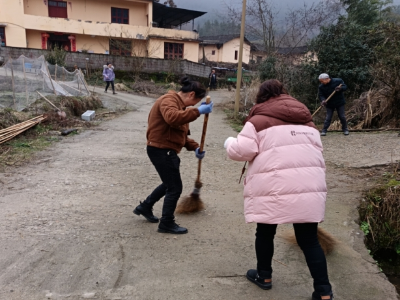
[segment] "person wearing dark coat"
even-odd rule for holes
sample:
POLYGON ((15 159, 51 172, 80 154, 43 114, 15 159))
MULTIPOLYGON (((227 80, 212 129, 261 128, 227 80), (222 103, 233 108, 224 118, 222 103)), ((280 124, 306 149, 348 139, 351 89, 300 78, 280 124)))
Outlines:
POLYGON ((209 76, 209 84, 210 90, 216 90, 217 84, 217 76, 214 69, 213 69, 209 76))
POLYGON ((347 86, 341 78, 331 78, 327 73, 322 73, 319 77, 320 84, 318 91, 318 96, 321 102, 321 105, 325 106, 327 112, 326 117, 323 128, 321 132, 321 136, 325 136, 331 123, 332 117, 335 110, 336 110, 342 126, 342 130, 344 135, 349 135, 345 113, 345 105, 346 101, 343 93, 347 88, 347 86), (335 91, 335 93, 328 102, 328 97, 335 91))

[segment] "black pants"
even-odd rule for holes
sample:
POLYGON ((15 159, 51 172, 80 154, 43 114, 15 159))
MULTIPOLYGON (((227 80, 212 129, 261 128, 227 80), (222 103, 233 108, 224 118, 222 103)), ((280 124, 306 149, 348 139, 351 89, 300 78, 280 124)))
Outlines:
POLYGON ((110 83, 113 91, 114 92, 115 92, 114 83, 114 81, 106 81, 106 86, 105 91, 107 91, 109 87, 110 83))
POLYGON ((217 88, 217 83, 215 82, 210 82, 210 90, 216 90, 217 88))
MULTIPOLYGON (((297 242, 305 256, 307 264, 314 281, 314 290, 323 295, 329 295, 331 290, 331 286, 328 278, 326 258, 318 240, 317 233, 318 223, 305 223, 303 224, 293 224, 294 229, 297 242)), ((271 224, 264 224, 258 223, 257 226, 256 239, 255 243, 257 260, 257 269, 259 273, 262 272, 265 274, 272 274, 272 259, 274 252, 274 242, 273 242, 276 231, 277 225, 271 224)))
POLYGON ((182 182, 179 169, 180 165, 180 158, 174 150, 167 149, 163 149, 147 146, 147 153, 151 161, 159 175, 162 182, 146 199, 143 204, 151 208, 153 207, 155 203, 165 196, 163 205, 161 221, 164 222, 169 222, 174 221, 174 213, 177 203, 182 192, 182 182))
POLYGON ((327 112, 326 117, 324 124, 324 127, 322 131, 326 132, 330 126, 334 111, 336 110, 342 126, 342 129, 343 131, 348 130, 347 126, 347 122, 345 116, 345 105, 341 105, 343 106, 332 108, 326 107, 327 112))

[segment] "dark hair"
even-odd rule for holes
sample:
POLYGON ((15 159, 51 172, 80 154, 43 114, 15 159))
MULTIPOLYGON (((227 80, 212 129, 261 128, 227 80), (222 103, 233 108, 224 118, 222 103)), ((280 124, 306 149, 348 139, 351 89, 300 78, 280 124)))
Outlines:
POLYGON ((182 87, 180 90, 181 91, 184 93, 195 92, 195 97, 198 98, 202 99, 203 98, 206 96, 206 89, 204 86, 204 85, 197 81, 191 81, 188 77, 184 77, 180 80, 180 85, 181 83, 182 87))
POLYGON ((257 104, 262 103, 270 99, 270 98, 278 96, 282 94, 288 94, 286 90, 284 88, 281 82, 275 79, 271 79, 266 81, 262 83, 259 89, 259 91, 256 97, 256 102, 257 104))

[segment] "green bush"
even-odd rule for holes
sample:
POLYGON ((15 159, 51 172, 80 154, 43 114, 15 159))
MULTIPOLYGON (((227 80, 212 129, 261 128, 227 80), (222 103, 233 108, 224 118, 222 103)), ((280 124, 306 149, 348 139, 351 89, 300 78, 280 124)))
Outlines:
POLYGON ((53 65, 57 65, 56 64, 59 66, 64 67, 66 64, 65 60, 67 52, 65 51, 61 48, 56 47, 51 50, 45 55, 45 58, 47 62, 53 65))
POLYGON ((372 255, 374 255, 382 251, 396 253, 400 255, 400 181, 396 179, 396 175, 386 173, 384 176, 385 183, 367 192, 365 197, 361 202, 359 207, 360 223, 360 227, 365 235, 365 242, 372 255))

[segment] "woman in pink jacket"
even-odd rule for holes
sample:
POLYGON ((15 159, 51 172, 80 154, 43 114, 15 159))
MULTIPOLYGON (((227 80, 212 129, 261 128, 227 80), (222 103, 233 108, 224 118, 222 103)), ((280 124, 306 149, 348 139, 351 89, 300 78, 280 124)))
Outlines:
POLYGON ((293 223, 297 241, 305 256, 314 284, 313 300, 328 299, 334 299, 328 277, 326 259, 317 237, 318 223, 324 220, 326 194, 325 165, 322 153, 323 149, 319 132, 312 121, 311 114, 305 105, 288 95, 279 80, 269 80, 262 83, 256 99, 256 104, 251 110, 243 129, 236 138, 229 137, 224 145, 230 158, 237 161, 250 161, 246 177, 244 181, 245 217, 247 223, 257 222, 256 242, 257 270, 252 269, 247 272, 247 278, 263 289, 269 289, 273 286, 271 281, 272 269, 271 264, 274 251, 274 238, 278 224, 293 223))

